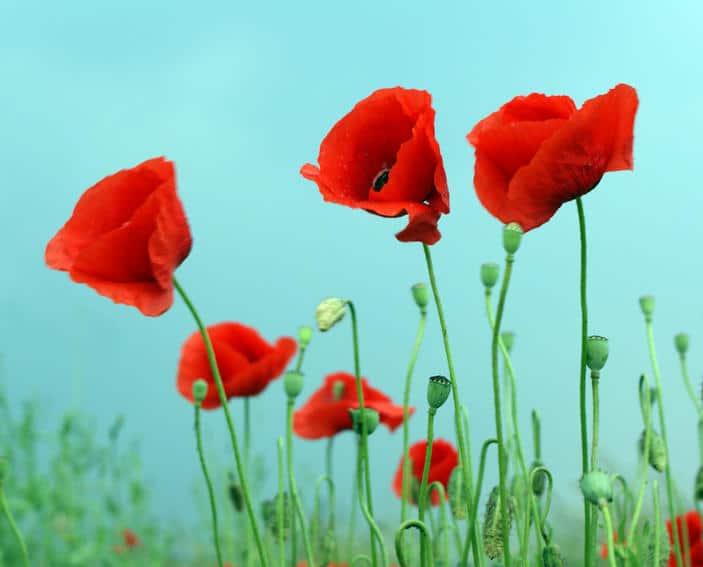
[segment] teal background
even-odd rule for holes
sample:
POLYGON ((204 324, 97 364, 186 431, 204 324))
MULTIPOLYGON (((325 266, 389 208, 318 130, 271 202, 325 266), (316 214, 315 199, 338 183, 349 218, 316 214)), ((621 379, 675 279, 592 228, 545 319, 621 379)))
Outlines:
MULTIPOLYGON (((501 261, 500 224, 482 209, 472 189, 473 154, 464 137, 476 122, 514 96, 535 91, 572 96, 578 104, 624 81, 636 87, 641 100, 635 128, 635 171, 609 174, 585 201, 589 239, 590 332, 610 337, 612 354, 602 379, 602 463, 610 470, 634 476, 640 421, 635 394, 639 372, 650 370, 638 297, 646 292, 657 295, 655 322, 675 477, 687 499, 698 464, 694 411, 682 384, 671 337, 681 329, 691 332, 690 370, 697 385, 701 374, 700 211, 701 54, 703 5, 696 2, 506 2, 199 2, 5 2, 0 5, 0 199, 3 269, 0 278, 0 339, 9 391, 17 402, 38 392, 49 418, 72 406, 94 413, 103 432, 118 412, 126 415, 128 435, 140 437, 155 502, 166 517, 184 519, 192 508, 191 487, 200 483, 192 433, 192 408, 174 389, 179 347, 195 327, 180 301, 163 317, 148 320, 132 308, 116 305, 43 265, 44 246, 69 216, 80 193, 106 175, 160 154, 176 162, 180 193, 194 234, 194 249, 177 274, 208 322, 234 320, 257 327, 268 339, 295 334, 300 324, 312 324, 315 305, 328 294, 353 298, 359 310, 363 374, 399 402, 418 317, 408 287, 427 278, 420 245, 399 243, 393 236, 405 223, 324 203, 314 184, 299 177, 299 167, 316 159, 321 138, 354 104, 377 88, 399 85, 430 90, 437 113, 436 129, 450 184, 452 212, 439 222, 443 238, 433 249, 463 400, 471 414, 474 460, 482 440, 493 435, 489 337, 477 269, 483 261, 501 261)), ((559 504, 575 507, 580 464, 578 429, 578 240, 576 207, 570 202, 547 224, 527 235, 518 254, 504 325, 518 334, 514 351, 524 443, 530 448, 529 411, 536 406, 542 414, 544 460, 555 471, 559 504)), ((329 372, 353 369, 349 320, 325 335, 316 334, 306 357, 303 402, 329 372)), ((382 429, 372 439, 374 489, 383 520, 395 521, 399 506, 389 487, 401 453, 401 434, 382 429)), ((412 400, 420 410, 411 423, 412 442, 424 436, 425 377, 447 371, 435 311, 431 309, 426 341, 418 361, 412 400)), ((254 401, 255 447, 273 467, 276 437, 284 432, 284 396, 279 381, 254 401)), ((300 441, 295 449, 301 483, 322 471, 324 443, 300 441)), ((230 462, 221 414, 205 415, 209 455, 221 463, 230 462)), ((352 437, 340 436, 337 449, 342 505, 347 504, 352 437)), ((446 407, 438 416, 437 435, 452 438, 452 411, 446 407)), ((264 489, 273 492, 272 474, 264 489)))

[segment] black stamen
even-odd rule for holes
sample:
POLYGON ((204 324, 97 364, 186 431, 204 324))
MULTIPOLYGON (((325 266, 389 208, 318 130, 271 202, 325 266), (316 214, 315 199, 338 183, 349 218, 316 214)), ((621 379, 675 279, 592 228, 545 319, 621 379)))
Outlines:
POLYGON ((374 179, 372 183, 372 187, 374 191, 379 192, 388 181, 389 179, 389 169, 385 168, 379 172, 374 179))

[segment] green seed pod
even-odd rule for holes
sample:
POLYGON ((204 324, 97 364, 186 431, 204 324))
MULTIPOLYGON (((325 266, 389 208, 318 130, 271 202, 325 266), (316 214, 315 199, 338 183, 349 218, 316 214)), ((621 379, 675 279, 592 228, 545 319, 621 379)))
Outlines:
MULTIPOLYGON (((363 417, 365 422, 367 435, 371 435, 375 431, 379 424, 380 418, 378 411, 370 408, 365 408, 363 411, 363 417)), ((362 434, 362 424, 361 420, 362 416, 362 411, 359 409, 349 409, 352 419, 352 425, 355 432, 360 435, 362 434)))
POLYGON ((302 372, 294 371, 289 371, 285 373, 283 381, 285 392, 288 398, 295 399, 299 395, 302 390, 304 382, 304 377, 302 372))
POLYGON ((684 333, 678 333, 674 338, 674 343, 676 349, 681 356, 685 355, 689 347, 689 338, 688 334, 684 333))
MULTIPOLYGON (((545 490, 546 486, 546 482, 547 476, 544 471, 540 471, 533 476, 532 487, 532 491, 537 497, 541 497, 545 490)), ((544 465, 541 461, 535 460, 532 464, 530 468, 530 476, 533 471, 539 467, 543 467, 544 465)))
POLYGON ((264 521, 265 526, 269 529, 273 536, 277 538, 280 532, 284 540, 288 539, 290 529, 292 509, 288 493, 284 492, 282 495, 283 519, 283 524, 281 525, 278 518, 278 503, 280 498, 278 494, 271 499, 263 501, 261 505, 262 516, 264 521))
POLYGON ((703 500, 703 466, 698 469, 695 479, 694 488, 694 496, 697 501, 703 500))
POLYGON ((562 554, 559 546, 553 542, 543 548, 543 563, 544 567, 566 567, 567 563, 565 558, 562 554))
POLYGON ((499 276, 499 266, 494 263, 483 263, 480 268, 480 275, 481 281, 485 288, 489 290, 497 283, 499 276))
POLYGON ((423 283, 417 283, 412 286, 411 290, 413 298, 416 304, 421 311, 424 312, 429 302, 429 294, 427 286, 423 283))
POLYGON ((193 398, 196 403, 202 403, 207 394, 208 390, 208 385, 206 381, 202 379, 198 379, 193 383, 192 388, 193 398))
POLYGON ((464 483, 463 471, 461 466, 458 466, 453 469, 449 479, 447 490, 449 503, 452 515, 456 520, 463 520, 467 518, 468 514, 468 497, 467 488, 464 483))
MULTIPOLYGON (((650 437, 649 456, 648 461, 651 467, 658 472, 663 472, 666 470, 668 461, 667 456, 666 446, 662 437, 654 429, 650 429, 650 437)), ((639 445, 640 456, 644 456, 644 450, 645 432, 644 430, 640 436, 639 445)))
POLYGON ((503 331, 501 334, 501 339, 506 349, 509 354, 511 352, 514 344, 515 334, 511 331, 503 331))
POLYGON ((650 295, 640 296, 639 301, 641 310, 644 315, 646 320, 650 320, 654 310, 655 304, 655 297, 650 295))
POLYGON ((585 499, 593 504, 598 506, 603 502, 611 502, 613 497, 613 492, 612 481, 609 475, 602 471, 598 470, 594 470, 582 476, 580 483, 580 488, 585 499))
POLYGON ((508 514, 508 529, 510 532, 512 521, 512 503, 508 502, 508 510, 502 510, 500 505, 499 488, 495 486, 490 493, 486 505, 483 529, 483 541, 485 552, 489 559, 493 560, 497 559, 503 555, 503 529, 502 520, 504 512, 508 514))
POLYGON ((429 407, 436 410, 440 408, 447 400, 451 392, 451 382, 446 377, 439 375, 429 377, 427 393, 427 399, 429 407))
POLYGON ((586 340, 586 348, 585 352, 586 356, 586 363, 589 369, 598 373, 603 368, 608 358, 609 351, 607 338, 600 336, 589 336, 586 340))
POLYGON ((308 326, 304 325, 299 328, 298 339, 299 344, 302 349, 307 348, 312 338, 313 334, 313 329, 308 326))
POLYGON ((504 227, 503 234, 503 245, 506 252, 511 255, 515 253, 519 248, 524 230, 517 222, 511 222, 504 227))
POLYGON ((323 300, 316 309, 315 317, 318 328, 321 332, 326 332, 342 319, 346 313, 347 300, 331 297, 323 300))

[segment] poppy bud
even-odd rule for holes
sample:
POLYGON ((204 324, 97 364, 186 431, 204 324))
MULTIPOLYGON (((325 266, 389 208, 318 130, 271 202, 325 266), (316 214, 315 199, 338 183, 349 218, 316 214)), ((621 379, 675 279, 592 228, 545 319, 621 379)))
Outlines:
MULTIPOLYGON (((483 529, 483 541, 485 552, 489 559, 494 560, 503 555, 503 526, 502 522, 503 514, 507 512, 502 510, 500 500, 498 487, 494 487, 490 493, 486 504, 483 529)), ((509 501, 508 506, 508 530, 511 529, 512 518, 511 509, 511 504, 509 501)))
POLYGON ((520 245, 522 236, 524 231, 520 225, 515 222, 511 222, 504 227, 503 234, 503 242, 504 250, 510 255, 514 254, 518 249, 520 245))
POLYGON ((655 304, 655 298, 650 295, 640 296, 639 301, 641 310, 645 317, 647 321, 651 320, 651 317, 653 313, 655 304))
POLYGON ((554 543, 549 543, 543 550, 543 563, 544 567, 566 567, 566 560, 562 554, 559 546, 554 543))
POLYGON ((208 390, 208 386, 207 382, 203 379, 198 379, 193 382, 192 390, 194 401, 198 404, 202 403, 206 396, 208 390))
POLYGON ((586 346, 585 350, 586 358, 586 363, 589 369, 595 372, 599 372, 604 366, 607 360, 609 352, 608 343, 608 339, 601 336, 589 336, 586 340, 586 346))
POLYGON ((467 518, 467 513, 468 499, 467 488, 464 483, 464 479, 461 465, 452 470, 449 480, 447 490, 449 503, 452 515, 456 520, 463 520, 467 518))
POLYGON ((342 319, 346 313, 347 300, 334 297, 330 297, 323 300, 316 309, 315 317, 318 328, 321 332, 326 332, 342 319))
MULTIPOLYGON (((532 486, 532 490, 535 495, 539 497, 543 494, 546 486, 546 473, 543 471, 538 471, 533 477, 532 486)), ((530 468, 530 473, 536 469, 545 465, 539 460, 535 460, 532 464, 530 468)))
POLYGON ((503 331, 501 334, 501 339, 508 353, 510 353, 514 344, 515 334, 510 331, 503 331))
POLYGON ((307 348, 312 338, 313 333, 313 329, 308 326, 304 325, 299 328, 298 339, 299 344, 301 349, 307 348))
POLYGON ((437 375, 429 378, 427 393, 427 400, 430 408, 436 410, 444 404, 448 398, 451 392, 451 383, 445 376, 437 375))
POLYGON ((481 265, 480 272, 481 281, 485 288, 489 290, 497 283, 499 276, 499 266, 494 263, 485 263, 481 265))
POLYGON ((685 355, 688 349, 689 345, 689 338, 688 334, 684 333, 679 333, 674 337, 674 341, 676 349, 681 356, 685 355))
POLYGON ((612 479, 604 472, 600 470, 594 470, 581 477, 580 486, 582 493, 585 499, 595 505, 599 506, 604 502, 611 502, 613 497, 612 479))
POLYGON ((270 500, 263 501, 261 510, 265 525, 271 532, 274 537, 278 537, 280 532, 285 541, 288 537, 291 523, 290 518, 291 514, 289 498, 287 492, 282 492, 283 524, 279 524, 278 511, 278 504, 281 499, 278 494, 270 500))
POLYGON ((696 500, 703 500, 703 466, 698 469, 695 479, 694 488, 694 495, 696 500))
POLYGON ((411 288, 412 293, 414 300, 416 304, 423 313, 425 311, 429 301, 429 293, 427 287, 424 283, 415 283, 411 288))
MULTIPOLYGON (((378 411, 370 408, 365 408, 363 411, 363 418, 365 422, 367 435, 369 435, 373 433, 379 424, 380 418, 378 411)), ((358 434, 362 434, 361 409, 349 409, 352 419, 352 424, 354 431, 358 434)))
POLYGON ((339 380, 334 382, 332 388, 334 401, 340 401, 344 394, 346 386, 342 381, 339 380))
POLYGON ((241 486, 236 482, 234 477, 230 472, 229 476, 228 495, 230 500, 234 508, 237 512, 241 512, 243 509, 243 494, 241 486))
MULTIPOLYGON (((667 456, 666 446, 663 439, 655 430, 651 429, 650 432, 650 441, 648 461, 650 465, 658 472, 664 472, 667 466, 668 461, 667 456)), ((639 444, 640 455, 644 456, 644 447, 645 433, 644 430, 640 437, 639 444)))
POLYGON ((283 381, 285 392, 289 399, 295 399, 300 393, 302 391, 304 380, 302 372, 296 371, 289 371, 285 373, 283 381))

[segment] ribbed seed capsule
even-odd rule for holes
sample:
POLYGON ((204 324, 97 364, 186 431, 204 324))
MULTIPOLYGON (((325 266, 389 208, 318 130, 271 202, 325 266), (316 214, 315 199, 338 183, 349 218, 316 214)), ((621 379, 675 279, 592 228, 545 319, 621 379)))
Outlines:
POLYGON ((507 512, 501 509, 499 493, 499 489, 496 485, 491 491, 486 506, 483 530, 483 541, 485 552, 489 559, 494 560, 503 555, 503 527, 502 520, 504 512, 508 514, 508 529, 510 532, 512 521, 512 507, 509 502, 507 512))
POLYGON ((467 509, 468 499, 467 488, 464 483, 464 479, 461 466, 456 466, 452 472, 448 484, 448 498, 452 515, 456 520, 463 520, 467 518, 467 509))
MULTIPOLYGON (((667 455, 666 446, 662 437, 654 430, 650 428, 650 437, 649 456, 648 461, 651 467, 658 472, 664 472, 666 469, 668 460, 667 455)), ((644 450, 645 432, 643 431, 639 441, 639 447, 640 455, 644 456, 644 450)))

